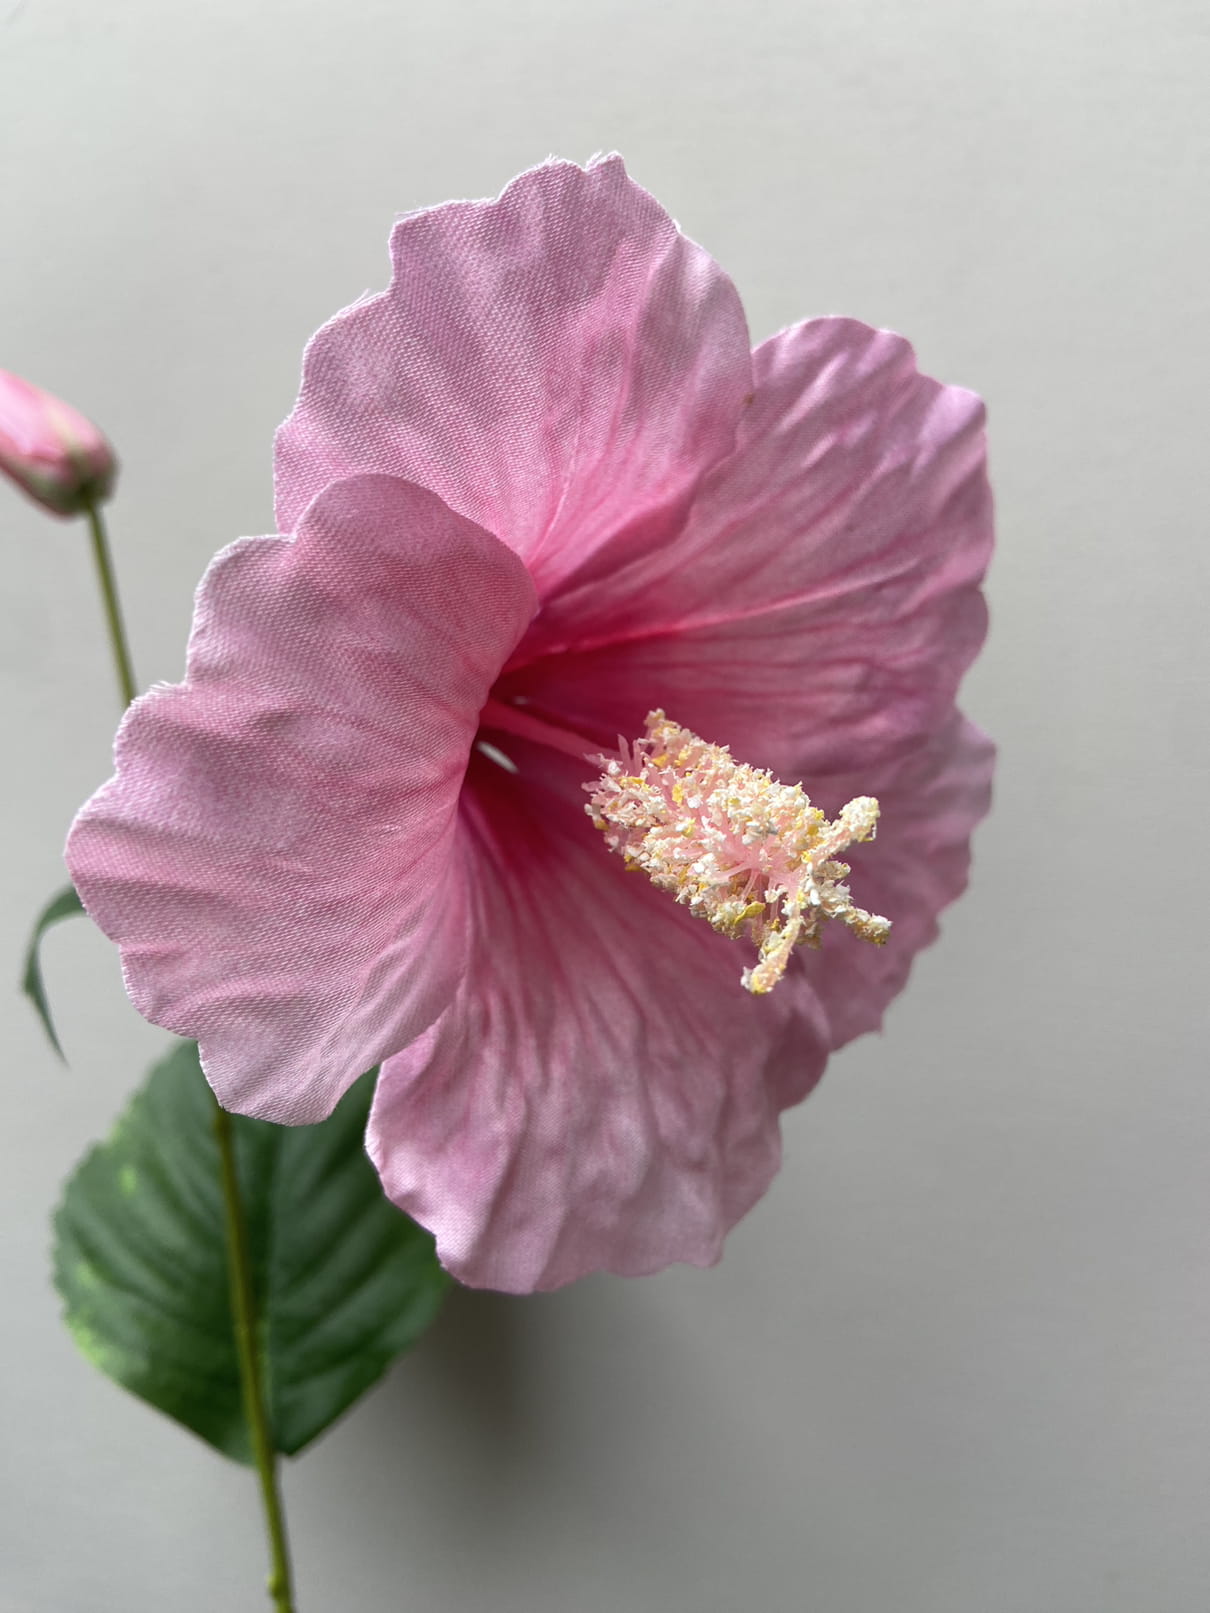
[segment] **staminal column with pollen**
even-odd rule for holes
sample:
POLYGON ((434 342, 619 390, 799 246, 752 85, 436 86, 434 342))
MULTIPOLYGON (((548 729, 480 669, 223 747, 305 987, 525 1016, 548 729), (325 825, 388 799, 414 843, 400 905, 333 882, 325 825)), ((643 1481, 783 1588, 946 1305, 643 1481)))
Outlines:
POLYGON ((767 771, 734 761, 727 747, 710 744, 657 711, 647 714, 646 735, 618 756, 595 758, 604 768, 586 809, 611 850, 729 938, 749 937, 759 947, 759 962, 742 973, 742 985, 757 995, 768 993, 784 975, 792 951, 799 945, 817 947, 824 920, 837 918, 859 937, 881 946, 889 935, 890 921, 855 906, 843 881, 852 870, 838 857, 849 845, 873 838, 880 808, 874 797, 856 797, 830 822, 799 785, 780 784, 767 771))

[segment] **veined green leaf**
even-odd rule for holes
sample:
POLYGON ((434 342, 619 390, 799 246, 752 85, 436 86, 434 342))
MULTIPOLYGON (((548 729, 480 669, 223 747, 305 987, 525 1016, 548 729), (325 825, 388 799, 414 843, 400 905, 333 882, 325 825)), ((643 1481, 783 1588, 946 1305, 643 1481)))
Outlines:
MULTIPOLYGON (((182 1043, 154 1067, 105 1142, 92 1149, 71 1178, 55 1220, 55 1278, 69 1327, 82 1353, 112 1378, 237 1460, 250 1461, 232 1326, 213 1100, 192 1044, 182 1043)), ((292 1128, 232 1116, 238 1170, 246 1213, 257 1306, 257 1340, 275 1446, 293 1455, 330 1425, 433 1321, 450 1280, 437 1262, 431 1237, 387 1201, 362 1143, 374 1079, 373 1071, 354 1086, 328 1121, 292 1128)))

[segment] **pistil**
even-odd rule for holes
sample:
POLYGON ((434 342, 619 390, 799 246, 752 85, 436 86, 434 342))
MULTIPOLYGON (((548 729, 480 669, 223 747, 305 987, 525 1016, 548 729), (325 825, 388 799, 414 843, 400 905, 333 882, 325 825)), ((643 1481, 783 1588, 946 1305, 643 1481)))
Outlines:
POLYGON ((490 698, 482 709, 479 719, 480 728, 507 733, 556 749, 581 761, 593 761, 590 742, 571 731, 533 715, 520 707, 490 698))

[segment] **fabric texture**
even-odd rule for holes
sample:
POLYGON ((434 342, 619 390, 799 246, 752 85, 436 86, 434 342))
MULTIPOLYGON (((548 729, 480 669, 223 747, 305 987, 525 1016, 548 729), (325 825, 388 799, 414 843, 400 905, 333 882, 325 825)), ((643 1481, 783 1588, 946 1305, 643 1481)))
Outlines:
POLYGON ((285 1122, 320 1118, 364 1067, 382 1063, 367 1144, 391 1198, 435 1233, 441 1258, 461 1281, 519 1292, 556 1286, 598 1268, 631 1274, 717 1259, 726 1233, 766 1189, 779 1163, 778 1112, 808 1094, 833 1048, 876 1025, 968 875, 970 833, 988 807, 992 747, 955 709, 957 687, 986 630, 979 586, 992 540, 981 404, 972 394, 922 377, 903 338, 844 319, 808 320, 750 351, 739 300, 728 278, 610 158, 582 167, 554 161, 522 175, 494 202, 455 203, 403 218, 393 232, 391 287, 339 314, 309 345, 298 403, 277 437, 278 537, 242 540, 217 558, 201 587, 184 683, 143 696, 120 729, 115 776, 78 815, 68 861, 88 909, 121 946, 130 994, 149 1019, 199 1039, 205 1070, 225 1105, 285 1122), (829 814, 860 793, 881 799, 879 838, 851 853, 856 900, 893 921, 886 948, 831 934, 764 999, 740 988, 751 948, 718 935, 608 853, 584 810, 595 754, 638 735, 653 708, 808 792, 829 814))

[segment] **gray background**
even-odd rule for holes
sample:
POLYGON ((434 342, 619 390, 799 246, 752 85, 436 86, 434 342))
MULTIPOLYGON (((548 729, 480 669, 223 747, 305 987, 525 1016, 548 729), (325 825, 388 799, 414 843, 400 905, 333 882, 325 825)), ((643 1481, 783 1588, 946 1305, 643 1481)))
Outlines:
MULTIPOLYGON (((530 1302, 461 1294, 415 1356, 286 1476, 305 1613, 732 1613, 1202 1613, 1210 1605, 1206 1027, 1205 446, 1209 6, 1202 0, 835 0, 772 4, 347 0, 0 0, 0 363, 58 390, 104 423, 126 461, 114 525, 141 679, 179 675, 192 589, 210 554, 237 534, 270 530, 269 434, 292 400, 304 338, 337 307, 384 281, 391 216, 451 196, 487 194, 550 151, 579 159, 612 147, 737 279, 756 338, 808 312, 847 312, 910 334, 928 370, 988 396, 1000 514, 991 644, 967 686, 966 706, 1002 743, 997 812, 978 837, 975 881, 887 1027, 837 1060, 820 1092, 786 1122, 786 1169, 715 1271, 586 1283, 530 1302)), ((72 1353, 46 1280, 46 1217, 64 1173, 107 1124, 163 1039, 126 1006, 109 945, 82 924, 57 933, 47 956, 72 1069, 55 1065, 23 1005, 8 1000, 3 1086, 3 1613, 259 1610, 262 1551, 252 1480, 100 1378, 72 1353)), ((106 775, 114 704, 81 533, 3 496, 3 974, 13 977, 29 915, 63 877, 58 852, 71 810, 106 775)))

